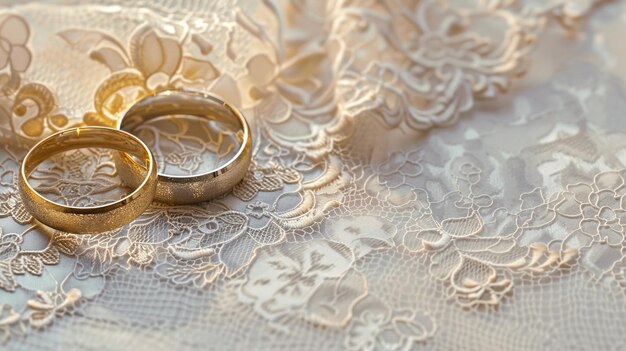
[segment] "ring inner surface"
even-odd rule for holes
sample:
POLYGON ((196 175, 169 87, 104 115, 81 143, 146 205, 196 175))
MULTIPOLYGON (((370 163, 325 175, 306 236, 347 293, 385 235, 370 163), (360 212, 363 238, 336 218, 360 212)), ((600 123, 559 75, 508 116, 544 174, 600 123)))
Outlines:
MULTIPOLYGON (((24 161, 24 171, 33 190, 42 195, 52 193, 57 200, 44 196, 50 201, 57 203, 65 203, 72 206, 76 203, 70 203, 66 200, 59 202, 63 197, 70 196, 63 193, 64 190, 75 191, 84 191, 88 193, 75 195, 85 197, 89 192, 79 189, 72 189, 73 180, 62 179, 68 176, 73 177, 93 175, 98 178, 94 188, 107 182, 115 183, 115 178, 111 172, 115 169, 111 159, 107 162, 90 154, 81 154, 79 160, 71 160, 71 157, 63 157, 64 161, 52 161, 67 151, 82 149, 111 149, 120 151, 119 156, 126 162, 132 162, 131 157, 143 165, 139 168, 145 179, 146 166, 150 163, 150 156, 145 148, 139 142, 116 130, 79 129, 77 130, 70 130, 51 139, 44 140, 30 153, 24 161), (60 162, 71 162, 73 166, 80 170, 78 175, 73 172, 65 171, 63 175, 49 167, 42 170, 38 169, 41 164, 48 161, 54 164, 60 162), (35 184, 31 183, 31 175, 37 180, 35 184), (99 175, 99 168, 105 166, 108 170, 101 170, 99 175)), ((99 200, 91 197, 90 201, 107 203, 119 201, 120 197, 125 198, 128 194, 121 193, 109 194, 99 193, 99 189, 93 189, 94 197, 98 197, 98 195, 114 197, 114 199, 99 200)), ((115 189, 124 190, 116 184, 115 189)), ((93 206, 92 202, 87 206, 93 206)))
POLYGON ((244 131, 243 118, 229 106, 218 99, 206 95, 183 92, 172 92, 168 94, 161 94, 145 98, 132 107, 120 122, 119 128, 132 133, 144 141, 153 152, 157 161, 159 174, 169 177, 191 177, 213 172, 233 160, 244 147, 244 131))

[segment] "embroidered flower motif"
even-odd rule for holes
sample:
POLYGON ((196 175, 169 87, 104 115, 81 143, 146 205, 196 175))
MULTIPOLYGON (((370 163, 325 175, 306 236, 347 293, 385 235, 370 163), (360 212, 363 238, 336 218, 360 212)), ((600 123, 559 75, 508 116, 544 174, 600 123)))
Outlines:
POLYGON ((342 190, 351 183, 351 175, 346 172, 342 172, 343 162, 339 157, 332 155, 328 159, 311 164, 303 160, 303 156, 299 156, 290 169, 271 161, 265 166, 254 165, 242 182, 234 188, 233 195, 245 201, 249 201, 260 192, 264 192, 262 199, 271 206, 272 211, 266 213, 270 216, 265 216, 259 219, 251 217, 251 227, 258 227, 273 219, 283 228, 303 228, 320 219, 324 216, 324 212, 340 204, 344 195, 342 190))
POLYGON ((24 335, 26 329, 23 321, 20 314, 13 309, 13 307, 7 304, 2 304, 0 307, 0 343, 5 343, 10 339, 12 335, 24 335))
POLYGON ((354 11, 354 16, 360 16, 367 29, 356 32, 349 26, 336 26, 337 36, 341 38, 348 50, 352 48, 349 70, 355 70, 356 74, 344 72, 338 84, 348 90, 358 82, 359 90, 367 92, 353 100, 380 114, 387 125, 395 127, 403 123, 414 129, 421 130, 453 124, 461 114, 472 107, 475 97, 493 97, 506 90, 512 80, 523 72, 536 34, 540 29, 540 21, 529 21, 507 2, 478 3, 460 8, 436 1, 425 1, 410 3, 396 1, 386 7, 388 16, 373 16, 369 11, 354 11), (367 59, 369 52, 377 52, 378 62, 372 62, 367 59))
POLYGON ((25 72, 29 66, 31 61, 31 54, 26 45, 29 39, 30 33, 29 27, 23 18, 13 15, 8 15, 1 20, 0 25, 0 70, 8 66, 11 71, 20 72, 25 72))
POLYGON ((110 126, 114 125, 120 113, 125 110, 133 103, 147 94, 166 88, 179 88, 183 86, 203 85, 219 77, 219 71, 209 62, 191 54, 187 44, 197 46, 203 56, 208 55, 212 47, 195 35, 180 39, 171 33, 165 34, 150 26, 142 26, 132 35, 128 49, 111 36, 101 32, 73 29, 58 33, 69 45, 80 49, 88 48, 92 59, 102 63, 112 71, 111 76, 101 83, 95 94, 94 101, 95 110, 84 115, 84 119, 87 124, 105 125, 110 126))
MULTIPOLYGON (((77 288, 71 288, 66 291, 60 286, 68 281, 64 279, 62 284, 56 283, 56 287, 49 291, 33 290, 25 285, 20 287, 24 291, 29 291, 33 293, 28 295, 25 304, 25 308, 18 312, 8 305, 0 305, 0 342, 5 342, 13 336, 20 336, 25 334, 28 329, 41 329, 50 325, 56 317, 74 314, 81 301, 83 294, 81 290, 77 288)), ((97 290, 91 290, 92 292, 88 297, 93 297, 97 290)))
POLYGON ((14 291, 17 287, 14 275, 11 265, 12 261, 17 257, 20 251, 20 245, 22 241, 22 237, 17 234, 3 234, 0 229, 0 288, 9 291, 14 291))
POLYGON ((18 286, 15 277, 17 275, 31 274, 35 276, 41 276, 46 266, 58 264, 60 259, 60 252, 53 243, 48 243, 47 247, 41 250, 23 250, 21 246, 23 242, 24 233, 19 234, 13 233, 3 234, 1 227, 0 229, 0 289, 8 291, 15 291, 18 286))
POLYGON ((215 248, 195 249, 188 249, 172 246, 167 249, 167 254, 157 263, 156 268, 157 274, 170 280, 175 284, 182 285, 191 285, 197 288, 202 288, 215 281, 223 270, 223 266, 219 264, 219 260, 218 253, 215 248))
POLYGON ((315 240, 297 245, 284 245, 277 247, 269 247, 258 252, 255 260, 249 269, 247 278, 240 291, 240 300, 253 304, 256 311, 263 316, 270 320, 276 321, 279 317, 289 315, 306 314, 306 305, 312 303, 311 299, 315 296, 317 290, 324 286, 327 279, 335 279, 344 275, 350 268, 354 259, 352 252, 344 245, 323 240, 315 240))
POLYGON ((370 296, 364 300, 358 303, 354 310, 355 316, 349 327, 345 343, 346 348, 350 350, 361 351, 381 350, 392 351, 407 351, 412 349, 416 342, 427 340, 433 336, 436 329, 434 321, 427 315, 408 310, 393 311, 382 301, 374 297, 370 296))
MULTIPOLYGON (((342 104, 338 103, 341 98, 336 88, 337 76, 342 70, 337 67, 342 60, 343 52, 341 45, 322 36, 323 31, 314 30, 326 24, 323 17, 313 14, 320 8, 315 5, 304 4, 301 11, 293 11, 294 18, 288 19, 282 15, 277 14, 278 40, 282 44, 269 46, 269 50, 255 55, 246 62, 247 74, 238 81, 239 90, 252 100, 255 119, 255 123, 268 131, 268 137, 282 147, 313 161, 322 160, 332 152, 334 143, 344 139, 349 132, 350 119, 340 109, 342 104), (312 37, 306 43, 289 39, 291 31, 301 33, 305 32, 312 37), (308 22, 310 27, 297 26, 300 20, 308 22)), ((267 35, 272 35, 265 24, 257 21, 258 16, 241 11, 239 19, 246 23, 246 27, 253 29, 251 33, 265 47, 267 35)), ((267 6, 269 11, 275 11, 274 6, 267 6)))
POLYGON ((626 224, 626 198, 624 194, 624 178, 620 172, 604 172, 595 176, 592 184, 577 183, 567 186, 567 192, 563 193, 563 201, 555 208, 556 212, 566 217, 579 219, 580 231, 596 242, 605 242, 613 246, 620 245, 624 239, 626 224))
POLYGON ((23 224, 30 222, 31 216, 23 206, 17 190, 17 176, 14 170, 19 169, 19 165, 15 161, 8 159, 1 163, 0 164, 0 217, 6 216, 10 216, 17 222, 23 224))
POLYGON ((415 150, 408 153, 402 153, 398 152, 391 154, 387 160, 378 167, 380 183, 392 188, 396 188, 406 183, 407 179, 411 179, 417 177, 422 173, 421 154, 419 150, 415 150))
POLYGON ((163 209, 158 207, 149 209, 137 219, 127 226, 113 231, 86 236, 56 232, 54 239, 61 245, 69 240, 71 247, 64 246, 72 251, 68 254, 76 254, 77 264, 75 274, 80 278, 104 274, 117 267, 122 267, 128 269, 133 265, 138 266, 145 266, 153 263, 157 254, 157 249, 163 246, 174 236, 174 232, 177 222, 177 213, 169 214, 163 209))
POLYGON ((618 171, 601 172, 595 175, 592 182, 568 184, 564 192, 555 193, 546 199, 540 189, 521 195, 523 200, 519 216, 524 230, 519 240, 529 245, 542 243, 554 251, 560 252, 559 257, 580 251, 582 264, 599 276, 611 270, 614 263, 620 259, 622 247, 626 233, 626 192, 624 170, 618 171))
POLYGON ((30 67, 32 59, 31 53, 27 46, 30 35, 30 30, 26 21, 20 16, 9 14, 0 17, 0 96, 3 100, 0 106, 0 118, 5 118, 9 120, 10 134, 5 136, 12 138, 25 139, 30 141, 41 136, 47 128, 54 131, 67 126, 69 119, 64 115, 56 112, 56 104, 54 94, 44 85, 32 82, 23 85, 22 75, 30 67))
POLYGON ((336 219, 332 219, 324 222, 321 232, 329 239, 338 242, 342 243, 350 247, 356 258, 363 257, 373 250, 380 247, 388 247, 393 245, 393 239, 396 233, 396 227, 383 219, 370 216, 347 216, 336 219))
POLYGON ((385 200, 397 205, 409 205, 426 210, 428 201, 426 193, 415 188, 413 183, 418 183, 419 178, 422 173, 423 169, 421 162, 421 150, 413 150, 406 153, 397 152, 393 153, 381 164, 377 167, 375 175, 372 175, 366 184, 366 188, 369 194, 385 200))
POLYGON ((593 8, 603 2, 609 1, 607 0, 556 0, 552 1, 547 1, 547 4, 542 4, 559 22, 563 27, 570 29, 580 24, 581 20, 591 13, 593 8))
POLYGON ((168 210, 168 216, 178 233, 182 232, 188 235, 178 237, 167 245, 167 250, 158 255, 156 270, 157 274, 182 284, 191 283, 195 286, 202 287, 213 282, 221 274, 231 277, 238 273, 248 265, 259 248, 279 243, 284 238, 285 232, 274 220, 270 220, 261 228, 250 228, 247 217, 241 213, 226 211, 216 215, 196 208, 189 207, 176 210, 168 210))
POLYGON ((303 178, 296 170, 287 168, 280 164, 273 162, 263 166, 259 165, 255 162, 251 166, 244 178, 233 190, 234 195, 244 201, 250 201, 260 192, 269 192, 282 189, 285 184, 291 184, 296 183, 303 178))
MULTIPOLYGON (((333 68, 332 63, 334 51, 330 48, 323 47, 321 43, 312 41, 309 45, 301 46, 298 51, 281 46, 273 47, 274 51, 268 54, 262 52, 250 58, 246 64, 247 68, 246 84, 250 97, 258 102, 256 108, 258 115, 268 122, 274 124, 282 123, 289 119, 294 119, 307 124, 313 121, 318 125, 331 122, 337 111, 334 99, 334 84, 319 84, 319 77, 329 76, 333 74, 333 68), (261 113, 267 111, 273 111, 273 113, 261 113)), ((262 29, 262 24, 256 23, 255 18, 249 17, 245 19, 262 29)), ((277 24, 285 27, 289 26, 288 21, 277 24)))
POLYGON ((29 325, 35 328, 42 328, 51 324, 55 317, 73 312, 80 302, 82 295, 81 289, 73 288, 66 292, 65 292, 60 289, 52 292, 44 291, 38 291, 36 297, 28 301, 29 312, 27 318, 29 322, 29 325))
POLYGON ((246 210, 246 214, 258 219, 268 216, 268 212, 272 210, 272 207, 268 204, 264 202, 260 201, 257 201, 257 202, 250 204, 247 205, 246 210))
MULTIPOLYGON (((404 237, 404 244, 410 251, 429 251, 433 253, 430 270, 432 274, 450 284, 452 295, 463 307, 474 307, 482 305, 497 305, 513 287, 512 281, 497 274, 496 268, 501 267, 517 268, 527 265, 526 259, 529 249, 516 246, 516 241, 505 232, 495 237, 485 237, 480 234, 484 231, 483 218, 473 211, 468 217, 448 218, 438 222, 432 216, 424 218, 418 221, 419 230, 407 232, 404 237)), ((496 230, 503 230, 502 223, 491 223, 490 227, 496 230)))

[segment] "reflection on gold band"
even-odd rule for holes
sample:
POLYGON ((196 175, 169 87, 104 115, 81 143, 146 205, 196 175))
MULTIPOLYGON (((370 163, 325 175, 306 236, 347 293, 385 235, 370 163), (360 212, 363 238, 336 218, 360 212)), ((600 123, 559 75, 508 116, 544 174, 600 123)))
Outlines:
MULTIPOLYGON (((130 108, 127 112, 118 122, 118 129, 131 132, 135 131, 137 127, 148 120, 170 115, 189 115, 218 121, 223 124, 232 126, 243 132, 240 146, 236 153, 226 164, 207 172, 190 176, 180 176, 158 173, 158 182, 155 200, 171 204, 188 204, 211 200, 231 190, 245 176, 251 161, 251 134, 247 121, 239 111, 217 97, 208 93, 184 90, 166 90, 144 98, 130 108)), ((136 182, 139 177, 132 165, 125 162, 119 162, 117 166, 121 175, 134 177, 127 182, 136 182)))
POLYGON ((130 222, 141 214, 151 203, 154 197, 157 179, 154 159, 149 149, 141 140, 126 132, 104 127, 82 127, 65 130, 54 134, 44 139, 31 149, 22 162, 19 180, 19 188, 21 197, 25 207, 37 220, 53 228, 72 233, 94 233, 108 231, 122 226, 130 222), (89 147, 108 148, 118 150, 114 155, 117 164, 135 165, 135 174, 142 174, 140 181, 131 185, 137 185, 133 192, 120 200, 100 206, 78 207, 63 205, 45 198, 40 194, 29 184, 28 179, 37 166, 54 155, 60 153, 71 150, 89 147), (143 162, 143 166, 132 157, 133 155, 143 162))

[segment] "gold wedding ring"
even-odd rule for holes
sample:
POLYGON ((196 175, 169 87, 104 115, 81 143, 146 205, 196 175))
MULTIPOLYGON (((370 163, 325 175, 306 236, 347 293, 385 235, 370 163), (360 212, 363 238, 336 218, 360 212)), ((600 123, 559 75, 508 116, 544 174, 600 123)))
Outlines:
POLYGON ((32 216, 44 224, 56 229, 72 233, 93 233, 109 231, 125 225, 133 220, 146 210, 154 198, 157 182, 157 174, 155 162, 152 153, 140 139, 124 131, 103 127, 93 127, 89 126, 64 130, 51 135, 38 143, 29 151, 22 163, 19 178, 19 189, 23 204, 32 216), (118 150, 114 155, 117 164, 125 164, 137 174, 142 175, 138 182, 129 184, 137 187, 134 191, 120 200, 104 205, 84 207, 67 206, 50 200, 44 197, 29 184, 28 179, 40 164, 55 154, 76 149, 89 147, 108 148, 118 150), (142 161, 143 165, 138 161, 133 156, 142 161))
POLYGON ((52 228, 73 233, 93 233, 109 231, 120 227, 132 221, 146 210, 154 199, 171 204, 187 204, 210 200, 231 190, 245 176, 251 161, 251 134, 247 121, 239 111, 217 97, 207 93, 182 90, 166 90, 144 98, 130 108, 118 123, 118 129, 92 126, 68 129, 51 135, 38 143, 30 150, 22 162, 18 185, 23 204, 35 219, 52 228), (238 129, 236 136, 240 144, 234 156, 221 166, 204 173, 188 176, 171 175, 159 173, 152 152, 139 138, 131 134, 142 123, 155 118, 175 115, 189 115, 216 121, 238 129), (66 205, 47 199, 34 189, 27 180, 39 165, 54 155, 67 151, 88 147, 107 148, 118 150, 113 156, 119 176, 126 184, 135 188, 130 194, 117 201, 103 205, 80 207, 66 205))
MULTIPOLYGON (((223 165, 204 173, 187 176, 172 175, 158 172, 158 182, 155 200, 171 204, 188 204, 211 200, 230 191, 245 176, 251 161, 251 135, 249 126, 243 115, 235 108, 215 96, 208 93, 185 90, 165 90, 152 95, 145 97, 131 107, 118 122, 117 128, 133 133, 140 125, 149 120, 165 116, 185 115, 198 117, 216 121, 235 127, 240 131, 240 145, 235 155, 223 165)), ((127 181, 132 182, 138 178, 136 167, 126 162, 120 162, 116 165, 121 176, 132 177, 127 181)))

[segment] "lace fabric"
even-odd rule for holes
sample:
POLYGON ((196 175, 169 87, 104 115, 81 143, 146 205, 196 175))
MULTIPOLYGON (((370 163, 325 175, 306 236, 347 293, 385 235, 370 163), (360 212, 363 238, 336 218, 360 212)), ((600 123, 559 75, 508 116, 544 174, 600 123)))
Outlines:
MULTIPOLYGON (((626 261, 624 254, 626 215, 626 154, 623 150, 626 71, 619 64, 624 56, 620 35, 626 26, 624 3, 586 0, 549 1, 260 1, 158 1, 132 4, 121 1, 3 1, 0 34, 0 347, 12 350, 43 349, 145 350, 196 349, 451 350, 624 349, 626 341, 621 328, 626 316, 626 261), (54 131, 82 124, 110 126, 136 100, 163 87, 207 89, 243 110, 254 131, 254 157, 249 173, 231 193, 210 203, 173 207, 157 203, 137 220, 115 232, 81 236, 42 227, 24 209, 16 189, 16 172, 27 147, 54 131)), ((123 191, 109 155, 105 150, 80 150, 62 154, 34 175, 38 189, 57 200, 77 205, 106 201, 123 191)), ((216 141, 203 146, 185 132, 197 130, 183 123, 172 128, 145 128, 160 163, 187 173, 211 166, 229 152, 216 141), (197 156, 214 152, 214 159, 197 156)), ((218 141, 230 136, 208 132, 218 141)))

